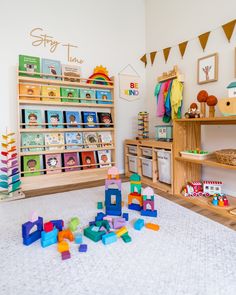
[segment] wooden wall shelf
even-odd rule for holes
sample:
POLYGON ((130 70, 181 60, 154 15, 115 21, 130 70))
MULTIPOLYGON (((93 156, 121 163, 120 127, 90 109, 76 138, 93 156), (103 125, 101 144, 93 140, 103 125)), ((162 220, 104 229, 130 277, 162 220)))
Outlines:
MULTIPOLYGON (((82 108, 80 107, 91 108, 113 108, 114 106, 114 104, 98 104, 92 103, 94 104, 88 103, 64 102, 60 102, 42 101, 24 100, 19 100, 19 104, 22 105, 30 105, 49 106, 60 106, 73 107, 78 108, 76 107, 82 108)), ((83 100, 82 98, 81 100, 83 100)), ((93 100, 92 98, 91 100, 93 100)))

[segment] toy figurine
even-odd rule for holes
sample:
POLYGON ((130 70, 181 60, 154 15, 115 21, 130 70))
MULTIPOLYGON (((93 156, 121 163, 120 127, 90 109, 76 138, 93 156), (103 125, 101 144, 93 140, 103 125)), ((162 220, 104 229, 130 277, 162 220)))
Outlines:
POLYGON ((185 113, 185 118, 200 118, 200 113, 198 109, 198 107, 196 103, 192 103, 190 106, 190 107, 188 111, 188 112, 185 113))
POLYGON ((218 206, 223 207, 224 207, 224 203, 222 198, 221 195, 218 199, 218 206))
POLYGON ((212 200, 212 204, 215 206, 218 206, 218 200, 217 196, 214 196, 212 200))
POLYGON ((229 202, 226 196, 223 197, 224 206, 229 206, 229 202))

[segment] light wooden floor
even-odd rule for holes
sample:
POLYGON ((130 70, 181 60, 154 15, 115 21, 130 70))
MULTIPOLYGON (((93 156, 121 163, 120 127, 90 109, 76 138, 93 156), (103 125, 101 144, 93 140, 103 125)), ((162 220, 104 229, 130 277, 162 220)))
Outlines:
MULTIPOLYGON (((194 204, 184 200, 180 198, 161 191, 157 189, 155 189, 155 193, 171 201, 197 213, 226 226, 236 231, 236 221, 223 217, 220 215, 207 209, 198 206, 194 204)), ((76 184, 68 186, 60 186, 60 189, 56 188, 51 188, 39 190, 33 190, 26 192, 26 197, 33 197, 37 196, 50 194, 62 192, 73 190, 88 188, 93 187, 100 186, 104 185, 104 180, 96 180, 98 181, 93 181, 85 183, 76 184)), ((130 180, 124 176, 121 176, 123 182, 128 181, 130 180)))

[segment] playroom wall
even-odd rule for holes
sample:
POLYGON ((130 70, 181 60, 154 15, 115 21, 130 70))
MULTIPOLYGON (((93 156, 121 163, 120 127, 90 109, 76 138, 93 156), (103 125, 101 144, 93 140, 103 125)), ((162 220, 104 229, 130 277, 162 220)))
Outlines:
MULTIPOLYGON (((146 79, 148 103, 148 108, 150 113, 151 129, 151 135, 154 136, 154 126, 162 123, 161 119, 157 118, 155 114, 156 110, 156 99, 153 94, 157 79, 163 72, 171 70, 176 63, 181 71, 185 75, 183 113, 187 110, 191 102, 196 101, 196 95, 202 89, 206 89, 209 93, 218 97, 218 98, 227 97, 227 93, 226 86, 232 81, 236 80, 234 76, 234 68, 235 64, 234 53, 236 37, 236 32, 232 35, 231 43, 228 42, 222 30, 219 29, 211 33, 205 52, 202 51, 198 40, 194 40, 188 44, 184 58, 182 59, 177 47, 172 49, 167 63, 165 65, 162 53, 157 54, 155 62, 153 66, 148 65, 146 79), (197 84, 197 59, 215 52, 219 53, 219 77, 217 82, 200 85, 197 84)), ((178 44, 182 41, 189 40, 201 34, 218 27, 223 24, 231 20, 235 19, 236 4, 235 0, 228 0, 224 1, 216 0, 187 0, 181 0, 177 1, 167 0, 146 0, 146 52, 154 51, 178 44)), ((210 126, 203 129, 203 147, 209 151, 227 147, 236 148, 235 126, 210 126)), ((236 189, 235 172, 221 169, 213 169, 208 167, 203 170, 204 179, 219 180, 223 180, 225 184, 224 191, 235 195, 236 189)), ((217 115, 221 114, 217 109, 217 115)))
POLYGON ((65 64, 67 56, 64 49, 58 48, 54 54, 49 53, 48 48, 38 47, 33 47, 29 32, 36 27, 44 28, 44 32, 58 40, 66 43, 68 42, 80 46, 74 52, 85 61, 82 66, 82 76, 87 77, 91 75, 95 66, 102 65, 107 67, 110 76, 115 76, 116 80, 117 116, 117 161, 119 169, 123 171, 123 140, 136 136, 136 123, 137 113, 145 107, 145 70, 138 58, 145 50, 145 0, 121 0, 117 1, 103 0, 98 1, 90 0, 69 0, 65 1, 51 0, 32 1, 28 0, 14 1, 2 1, 1 8, 0 28, 1 36, 0 73, 0 132, 4 132, 7 126, 15 131, 17 127, 16 90, 16 67, 19 53, 61 60, 65 64), (143 83, 141 90, 141 99, 134 102, 128 102, 119 98, 118 85, 118 72, 128 64, 131 64, 141 76, 143 83))

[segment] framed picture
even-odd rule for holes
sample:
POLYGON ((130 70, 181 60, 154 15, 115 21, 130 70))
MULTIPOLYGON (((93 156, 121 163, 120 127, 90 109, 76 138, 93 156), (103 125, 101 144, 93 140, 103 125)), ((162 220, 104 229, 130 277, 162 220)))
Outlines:
POLYGON ((198 60, 198 84, 202 84, 217 81, 218 79, 218 54, 216 53, 200 58, 198 60))

